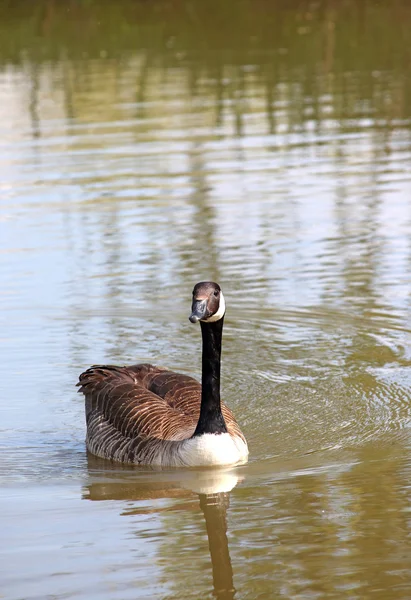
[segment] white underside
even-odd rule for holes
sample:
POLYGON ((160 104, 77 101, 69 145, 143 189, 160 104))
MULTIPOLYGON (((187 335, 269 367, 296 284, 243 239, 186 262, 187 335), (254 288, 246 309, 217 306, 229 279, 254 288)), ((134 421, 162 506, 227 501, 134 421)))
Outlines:
POLYGON ((231 436, 227 433, 221 434, 205 434, 188 439, 183 442, 179 452, 179 455, 184 465, 189 466, 216 466, 233 465, 247 461, 248 453, 248 448, 246 443, 240 438, 231 436))

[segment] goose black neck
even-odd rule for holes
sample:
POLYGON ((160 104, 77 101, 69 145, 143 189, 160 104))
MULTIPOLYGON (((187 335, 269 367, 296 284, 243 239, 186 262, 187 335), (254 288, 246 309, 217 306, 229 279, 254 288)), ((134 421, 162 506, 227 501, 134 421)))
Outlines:
POLYGON ((228 432, 221 410, 220 391, 220 378, 221 350, 223 323, 224 317, 214 322, 209 323, 205 322, 200 322, 201 326, 203 347, 202 350, 202 381, 201 404, 199 420, 195 431, 193 437, 207 433, 219 434, 228 432))

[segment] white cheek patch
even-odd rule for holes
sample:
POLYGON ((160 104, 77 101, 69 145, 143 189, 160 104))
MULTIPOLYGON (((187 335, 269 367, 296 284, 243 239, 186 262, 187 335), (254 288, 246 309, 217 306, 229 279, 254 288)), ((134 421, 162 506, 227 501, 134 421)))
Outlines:
POLYGON ((219 320, 224 316, 226 309, 225 304, 225 300, 222 291, 220 291, 220 294, 219 307, 216 313, 210 317, 206 319, 203 319, 203 321, 208 322, 214 322, 219 320))

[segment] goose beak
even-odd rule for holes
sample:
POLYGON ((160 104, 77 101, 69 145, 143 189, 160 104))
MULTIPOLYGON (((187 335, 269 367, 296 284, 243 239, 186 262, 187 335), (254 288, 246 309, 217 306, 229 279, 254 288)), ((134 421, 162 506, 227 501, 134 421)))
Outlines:
POLYGON ((189 319, 192 323, 195 323, 202 319, 206 316, 207 306, 207 299, 200 300, 194 299, 192 305, 192 313, 189 319))

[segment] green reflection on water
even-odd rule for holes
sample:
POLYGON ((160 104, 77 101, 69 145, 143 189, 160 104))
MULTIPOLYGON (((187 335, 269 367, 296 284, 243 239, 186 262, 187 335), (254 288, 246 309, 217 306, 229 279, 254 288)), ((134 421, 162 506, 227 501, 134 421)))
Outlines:
POLYGON ((0 62, 31 65, 33 80, 39 75, 34 65, 62 61, 71 65, 65 76, 56 78, 55 85, 63 85, 70 96, 74 78, 87 81, 89 69, 84 66, 84 60, 105 58, 119 74, 125 66, 121 63, 137 52, 141 61, 136 70, 136 100, 142 102, 146 97, 153 70, 185 69, 185 83, 194 99, 206 85, 213 98, 216 124, 221 123, 223 98, 232 100, 236 131, 241 136, 244 127, 243 116, 247 110, 249 84, 260 85, 271 132, 276 130, 278 117, 276 103, 284 101, 275 85, 292 81, 299 82, 284 92, 291 107, 287 116, 288 128, 301 127, 304 122, 314 119, 318 127, 330 118, 339 120, 343 131, 351 131, 357 127, 349 122, 349 118, 383 119, 374 127, 379 144, 386 148, 388 141, 377 132, 390 130, 393 120, 410 118, 411 81, 408 75, 411 47, 411 6, 405 1, 387 2, 358 1, 334 2, 258 1, 195 2, 56 2, 3 2, 0 7, 0 62), (312 104, 307 108, 306 99, 312 98, 312 104))

